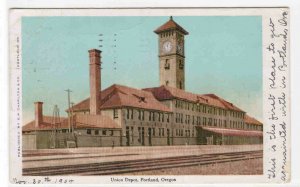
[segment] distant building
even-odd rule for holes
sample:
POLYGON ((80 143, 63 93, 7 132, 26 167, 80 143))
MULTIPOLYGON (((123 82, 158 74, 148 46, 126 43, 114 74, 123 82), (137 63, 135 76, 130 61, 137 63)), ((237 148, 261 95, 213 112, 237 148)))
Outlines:
POLYGON ((106 146, 139 146, 211 144, 262 144, 263 124, 250 116, 233 104, 213 94, 196 94, 185 91, 185 67, 184 36, 189 33, 176 23, 171 17, 169 21, 154 31, 158 35, 159 45, 160 83, 159 87, 140 89, 115 84, 101 91, 101 51, 95 49, 89 50, 90 82, 90 97, 76 104, 71 108, 66 110, 71 118, 56 118, 42 115, 42 102, 35 102, 35 120, 23 126, 23 149, 50 148, 106 146))

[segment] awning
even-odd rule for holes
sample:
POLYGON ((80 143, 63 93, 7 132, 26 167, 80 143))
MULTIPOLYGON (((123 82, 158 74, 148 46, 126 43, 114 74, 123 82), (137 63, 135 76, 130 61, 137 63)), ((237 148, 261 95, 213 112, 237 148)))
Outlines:
POLYGON ((204 130, 212 132, 218 134, 226 136, 237 136, 254 137, 261 137, 263 136, 263 132, 261 131, 245 130, 230 129, 222 128, 203 127, 200 127, 204 130))

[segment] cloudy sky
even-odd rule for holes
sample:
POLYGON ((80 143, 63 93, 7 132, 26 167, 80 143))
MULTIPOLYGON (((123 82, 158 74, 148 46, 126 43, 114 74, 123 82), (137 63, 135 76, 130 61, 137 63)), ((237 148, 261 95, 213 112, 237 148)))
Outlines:
MULTIPOLYGON (((115 83, 138 88, 152 87, 159 86, 158 51, 158 42, 157 35, 152 31, 167 21, 170 17, 24 17, 22 21, 23 105, 23 117, 24 123, 34 119, 34 101, 44 101, 44 115, 52 115, 53 105, 59 105, 61 116, 67 115, 64 111, 67 107, 67 93, 63 90, 72 89, 71 101, 77 103, 89 96, 89 69, 88 49, 95 48, 102 50, 102 90, 115 83)), ((185 38, 186 74, 186 90, 195 93, 213 93, 235 104, 239 107, 258 119, 262 120, 262 37, 261 16, 202 16, 200 17, 174 17, 174 20, 187 30, 190 34, 185 38)))

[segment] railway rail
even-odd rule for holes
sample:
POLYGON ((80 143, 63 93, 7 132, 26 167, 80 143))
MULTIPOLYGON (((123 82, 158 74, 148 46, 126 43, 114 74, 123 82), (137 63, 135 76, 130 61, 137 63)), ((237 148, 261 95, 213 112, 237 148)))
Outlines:
POLYGON ((207 154, 197 155, 179 156, 159 158, 143 159, 129 160, 98 163, 93 163, 73 165, 51 166, 46 167, 24 168, 23 171, 23 175, 28 176, 41 176, 64 175, 105 175, 120 174, 153 170, 166 169, 183 167, 196 166, 221 163, 255 159, 262 158, 263 156, 263 151, 245 151, 243 152, 235 152, 221 153, 207 154))

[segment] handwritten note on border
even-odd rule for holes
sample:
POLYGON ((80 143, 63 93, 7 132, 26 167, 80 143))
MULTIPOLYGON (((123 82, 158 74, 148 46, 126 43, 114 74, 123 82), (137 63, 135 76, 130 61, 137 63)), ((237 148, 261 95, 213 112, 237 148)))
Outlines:
POLYGON ((289 105, 290 101, 289 97, 290 92, 289 87, 289 23, 289 14, 288 9, 277 9, 273 14, 264 17, 264 50, 265 59, 264 62, 264 75, 265 85, 264 102, 265 120, 265 128, 264 126, 265 134, 265 166, 264 170, 268 180, 274 182, 288 182, 290 177, 290 166, 289 162, 290 158, 289 144, 290 132, 290 124, 289 105))

